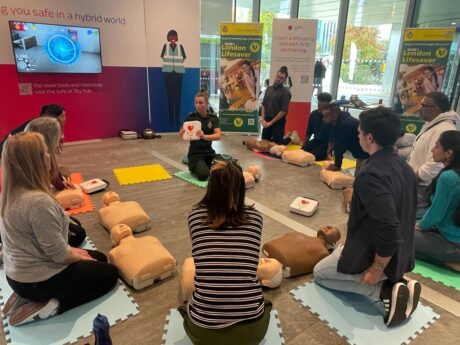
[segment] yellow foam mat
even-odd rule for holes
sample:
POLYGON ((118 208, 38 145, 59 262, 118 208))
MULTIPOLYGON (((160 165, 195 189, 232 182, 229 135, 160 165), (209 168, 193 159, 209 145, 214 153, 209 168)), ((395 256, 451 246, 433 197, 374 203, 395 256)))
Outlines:
POLYGON ((131 184, 154 181, 169 179, 173 177, 159 164, 153 164, 151 165, 147 165, 134 167, 120 168, 113 169, 114 174, 120 185, 124 185, 131 184))
MULTIPOLYGON (((351 169, 356 168, 356 161, 351 159, 344 158, 342 162, 342 170, 351 169)), ((316 161, 315 164, 322 166, 324 161, 316 161)))

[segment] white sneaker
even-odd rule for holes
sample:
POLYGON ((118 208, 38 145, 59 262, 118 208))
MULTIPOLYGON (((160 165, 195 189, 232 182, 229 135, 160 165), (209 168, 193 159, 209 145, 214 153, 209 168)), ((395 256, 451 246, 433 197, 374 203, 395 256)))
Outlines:
POLYGON ((14 292, 13 292, 3 307, 2 312, 4 316, 9 316, 10 314, 21 306, 27 303, 31 302, 31 301, 21 297, 14 292))
POLYGON ((17 326, 37 320, 45 319, 50 317, 56 315, 59 306, 59 302, 55 299, 51 299, 46 302, 30 302, 23 305, 12 312, 8 322, 12 326, 17 326))

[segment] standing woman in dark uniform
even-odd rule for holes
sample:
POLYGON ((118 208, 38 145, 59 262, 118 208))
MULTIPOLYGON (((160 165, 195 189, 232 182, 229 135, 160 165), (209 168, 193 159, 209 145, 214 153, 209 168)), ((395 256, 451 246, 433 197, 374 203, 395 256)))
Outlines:
MULTIPOLYGON (((209 98, 207 92, 200 92, 195 97, 195 111, 187 115, 184 121, 201 121, 201 130, 197 131, 197 136, 201 139, 191 141, 188 154, 189 165, 189 169, 192 174, 200 180, 206 180, 209 176, 210 168, 215 155, 215 151, 212 147, 212 141, 216 141, 221 139, 221 131, 218 117, 208 109, 209 98)), ((182 137, 184 133, 182 126, 178 134, 182 137)))
POLYGON ((162 70, 164 74, 166 90, 168 100, 169 122, 170 126, 176 126, 180 124, 181 104, 182 78, 185 71, 184 62, 186 58, 185 50, 181 44, 177 43, 178 39, 178 33, 174 30, 170 30, 167 35, 167 43, 163 45, 163 48, 161 53, 161 57, 163 61, 162 70))

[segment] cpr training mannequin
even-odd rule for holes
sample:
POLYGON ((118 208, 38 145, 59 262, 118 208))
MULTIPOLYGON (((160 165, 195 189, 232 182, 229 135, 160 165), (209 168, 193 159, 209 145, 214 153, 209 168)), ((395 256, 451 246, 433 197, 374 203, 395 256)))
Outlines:
POLYGON ((329 254, 328 246, 333 246, 338 242, 341 236, 340 232, 336 227, 326 226, 319 230, 316 237, 312 237, 296 231, 290 232, 264 244, 262 250, 264 254, 270 258, 276 258, 283 266, 283 276, 287 278, 296 276, 312 272, 315 265, 329 254))
POLYGON ((335 163, 331 161, 325 161, 320 172, 320 179, 325 183, 332 189, 344 189, 353 186, 354 180, 354 176, 348 175, 340 171, 334 171, 328 170, 329 166, 335 163))
POLYGON ((271 147, 275 145, 276 144, 265 139, 247 138, 243 143, 249 151, 250 150, 256 152, 269 152, 271 147))
MULTIPOLYGON (((257 273, 262 286, 273 289, 278 287, 281 283, 282 279, 282 267, 280 262, 275 259, 269 258, 260 258, 257 273)), ((187 302, 189 299, 194 289, 194 279, 195 269, 193 257, 187 257, 183 264, 180 282, 181 288, 181 297, 183 302, 187 302)))
POLYGON ((245 185, 246 189, 254 188, 255 184, 255 183, 259 181, 262 175, 262 171, 259 165, 253 165, 248 167, 246 171, 243 172, 243 176, 245 181, 245 185))
POLYGON ((120 274, 127 283, 138 290, 151 285, 156 281, 165 279, 171 276, 176 265, 176 260, 157 238, 150 236, 146 236, 139 238, 135 238, 130 227, 124 224, 118 224, 111 229, 110 234, 112 244, 117 246, 110 251, 108 255, 110 262, 114 264, 119 270, 120 274))
POLYGON ((315 156, 312 154, 301 149, 297 149, 295 150, 284 150, 284 151, 281 156, 282 160, 285 162, 303 167, 306 166, 314 164, 315 160, 315 156))
POLYGON ((102 197, 102 201, 104 205, 98 212, 100 224, 109 231, 117 224, 126 224, 131 228, 133 233, 136 233, 147 230, 151 228, 151 219, 137 202, 131 201, 121 202, 118 194, 114 192, 106 192, 102 197))

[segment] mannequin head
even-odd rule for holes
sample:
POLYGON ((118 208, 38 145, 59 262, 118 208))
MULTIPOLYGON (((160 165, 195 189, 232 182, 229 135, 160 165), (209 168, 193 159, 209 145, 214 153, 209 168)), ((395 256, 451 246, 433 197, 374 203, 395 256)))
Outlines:
POLYGON ((103 194, 102 199, 104 206, 107 206, 114 202, 120 201, 120 198, 118 194, 114 192, 110 191, 112 192, 107 192, 103 194))
POLYGON ((329 226, 325 226, 318 230, 317 235, 319 237, 325 240, 327 244, 332 245, 333 245, 339 241, 341 237, 341 234, 337 227, 329 226))
POLYGON ((282 266, 278 260, 271 258, 260 258, 258 267, 257 272, 260 281, 262 286, 270 288, 274 288, 278 287, 281 283, 282 279, 282 266))
POLYGON ((110 236, 113 247, 119 245, 122 239, 133 235, 131 227, 125 224, 117 224, 110 229, 110 236))
POLYGON ((255 177, 253 178, 257 181, 261 178, 262 174, 262 170, 260 166, 258 165, 251 165, 253 166, 249 166, 246 171, 250 173, 255 177))

